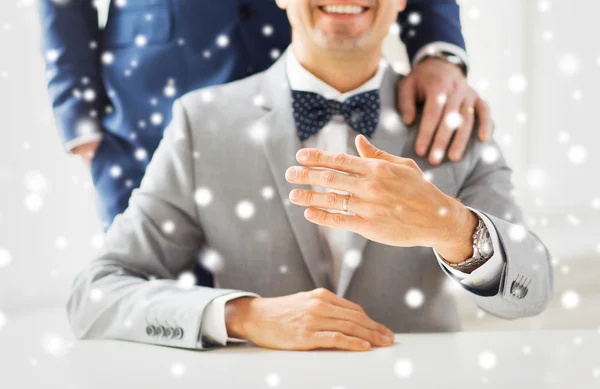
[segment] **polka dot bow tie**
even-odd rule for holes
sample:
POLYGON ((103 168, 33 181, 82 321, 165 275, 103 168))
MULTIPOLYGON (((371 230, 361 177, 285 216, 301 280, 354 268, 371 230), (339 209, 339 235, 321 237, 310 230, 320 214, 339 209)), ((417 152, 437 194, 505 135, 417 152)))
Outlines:
POLYGON ((379 119, 380 109, 380 98, 378 90, 373 90, 350 97, 342 103, 334 100, 329 100, 318 94, 310 92, 300 91, 292 91, 293 109, 294 117, 299 138, 303 141, 320 131, 331 119, 335 115, 342 115, 345 121, 353 130, 370 138, 376 128, 379 119))

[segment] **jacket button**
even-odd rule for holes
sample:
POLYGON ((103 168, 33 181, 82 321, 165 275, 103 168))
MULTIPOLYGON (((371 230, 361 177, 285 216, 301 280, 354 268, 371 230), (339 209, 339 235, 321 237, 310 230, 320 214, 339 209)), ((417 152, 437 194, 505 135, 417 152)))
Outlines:
POLYGON ((239 7, 239 16, 240 20, 245 21, 249 20, 251 19, 253 15, 253 11, 252 7, 248 4, 241 4, 239 7))
POLYGON ((180 332, 179 339, 182 339, 184 335, 184 330, 181 328, 179 328, 180 332))
POLYGON ((146 329, 146 334, 149 336, 154 336, 154 330, 152 326, 147 326, 146 329))
POLYGON ((164 329, 163 334, 164 337, 171 338, 172 334, 172 328, 168 327, 164 329))
POLYGON ((175 338, 179 338, 181 333, 181 332, 180 328, 174 328, 173 331, 172 337, 175 338))
POLYGON ((161 336, 163 331, 161 326, 156 326, 154 327, 155 329, 155 335, 157 336, 161 336))

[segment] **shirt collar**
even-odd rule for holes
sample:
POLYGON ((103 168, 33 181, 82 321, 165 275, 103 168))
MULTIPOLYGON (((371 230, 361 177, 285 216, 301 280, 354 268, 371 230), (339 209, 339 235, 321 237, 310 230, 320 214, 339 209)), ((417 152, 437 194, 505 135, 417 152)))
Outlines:
POLYGON ((318 78, 301 65, 294 53, 291 45, 286 52, 286 67, 287 75, 290 87, 293 90, 316 93, 328 99, 342 102, 350 97, 367 91, 380 89, 385 72, 385 70, 388 65, 384 59, 381 59, 377 71, 373 77, 359 87, 349 92, 343 93, 318 78))

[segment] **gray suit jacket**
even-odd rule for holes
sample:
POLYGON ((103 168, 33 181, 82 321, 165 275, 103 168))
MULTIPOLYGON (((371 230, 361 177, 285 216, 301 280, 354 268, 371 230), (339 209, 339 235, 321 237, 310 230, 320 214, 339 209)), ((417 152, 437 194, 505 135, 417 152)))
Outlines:
MULTIPOLYGON (((78 338, 120 339, 187 348, 202 348, 208 345, 198 345, 204 309, 214 298, 238 290, 253 292, 265 297, 287 295, 320 287, 331 288, 317 227, 303 217, 304 208, 288 202, 288 193, 295 187, 284 179, 286 168, 297 164, 295 154, 301 147, 294 125, 284 60, 280 60, 267 71, 237 82, 187 94, 175 104, 173 118, 138 190, 134 191, 128 209, 116 219, 107 233, 101 254, 85 268, 75 281, 68 308, 70 322, 78 338), (197 286, 185 289, 177 281, 178 275, 191 269, 208 251, 216 288, 197 286), (240 218, 235 210, 241 201, 252 202, 255 211, 251 218, 240 218), (264 187, 273 187, 275 194, 272 198, 261 195, 264 187)), ((371 140, 374 145, 392 154, 415 159, 422 170, 431 172, 435 184, 445 193, 486 214, 497 229, 506 261, 498 290, 468 292, 479 307, 499 317, 510 319, 539 314, 551 297, 553 280, 549 253, 539 239, 529 231, 522 239, 511 239, 511 229, 524 220, 511 195, 510 170, 502 157, 490 164, 481 159, 482 144, 471 138, 464 160, 457 163, 446 161, 435 167, 413 153, 417 129, 404 126, 396 110, 395 89, 399 76, 388 68, 381 89, 382 114, 379 126, 371 140)), ((369 241, 356 234, 351 247, 362 251, 362 264, 356 269, 343 267, 340 282, 343 296, 361 305, 369 316, 397 332, 460 331, 460 322, 453 296, 444 285, 449 274, 438 264, 431 247, 398 248, 369 241), (424 304, 412 309, 403 301, 407 291, 415 287, 424 293, 424 304)))

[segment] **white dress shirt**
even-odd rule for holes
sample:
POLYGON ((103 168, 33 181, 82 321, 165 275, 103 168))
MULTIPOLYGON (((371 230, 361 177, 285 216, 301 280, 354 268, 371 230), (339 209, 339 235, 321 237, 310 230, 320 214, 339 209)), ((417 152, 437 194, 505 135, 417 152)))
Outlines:
MULTIPOLYGON (((354 95, 368 91, 380 88, 387 65, 386 61, 381 61, 378 70, 374 76, 360 87, 350 92, 341 93, 312 74, 301 65, 290 48, 286 53, 286 63, 288 80, 291 90, 311 92, 319 94, 326 98, 342 102, 354 95)), ((343 153, 358 156, 354 141, 358 133, 348 126, 341 115, 334 115, 321 131, 304 141, 303 147, 318 148, 326 151, 343 153)), ((489 219, 479 212, 472 210, 483 220, 491 234, 494 248, 494 255, 482 266, 470 274, 460 272, 445 264, 434 250, 436 257, 442 266, 446 268, 466 286, 478 288, 484 288, 496 282, 500 277, 504 261, 502 254, 498 249, 499 245, 498 237, 493 225, 489 219)), ((202 336, 211 341, 223 345, 230 341, 240 341, 228 337, 225 322, 224 309, 227 302, 233 299, 245 296, 258 296, 252 293, 238 292, 219 297, 212 301, 205 310, 202 325, 202 336)), ((330 275, 334 288, 338 289, 338 280, 342 262, 351 240, 353 232, 344 230, 318 226, 320 238, 324 248, 325 260, 329 263, 330 275)), ((321 192, 327 192, 331 191, 343 194, 348 193, 340 191, 313 186, 313 190, 321 192)), ((332 210, 330 212, 344 212, 332 210)))

